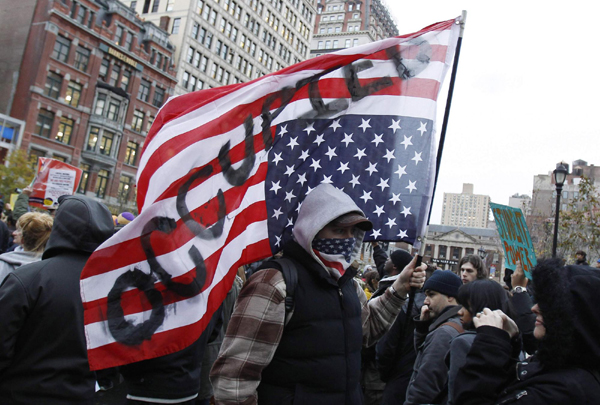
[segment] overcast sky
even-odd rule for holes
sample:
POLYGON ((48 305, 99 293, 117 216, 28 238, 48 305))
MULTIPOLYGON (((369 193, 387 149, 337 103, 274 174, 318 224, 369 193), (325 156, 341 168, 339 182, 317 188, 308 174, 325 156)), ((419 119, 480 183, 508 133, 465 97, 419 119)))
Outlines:
MULTIPOLYGON (((532 1, 506 1, 493 3, 481 1, 413 1, 387 0, 388 7, 398 24, 400 34, 410 33, 436 22, 454 18, 467 9, 467 19, 438 184, 430 223, 440 224, 443 192, 461 193, 463 183, 472 183, 476 194, 490 195, 492 202, 508 205, 508 198, 515 193, 532 195, 533 175, 551 172, 557 162, 582 159, 591 164, 600 164, 600 103, 597 98, 600 91, 600 50, 598 44, 598 19, 600 4, 589 1, 570 1, 553 7, 550 2, 532 1)), ((441 128, 444 106, 438 106, 438 140, 441 128)), ((446 86, 451 77, 448 72, 446 86)))

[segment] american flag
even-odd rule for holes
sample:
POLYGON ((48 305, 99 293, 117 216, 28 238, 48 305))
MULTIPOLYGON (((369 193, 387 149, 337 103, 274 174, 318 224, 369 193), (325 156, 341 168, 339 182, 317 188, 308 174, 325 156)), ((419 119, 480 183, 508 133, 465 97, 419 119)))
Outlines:
MULTIPOLYGON (((433 120, 394 115, 364 115, 345 115, 335 119, 311 120, 295 120, 280 124, 277 129, 278 136, 287 138, 276 144, 269 154, 269 166, 266 179, 266 195, 269 235, 273 251, 278 251, 292 236, 291 232, 304 197, 320 183, 330 183, 349 194, 376 227, 366 234, 365 240, 405 241, 412 244, 418 236, 424 212, 428 210, 433 182, 431 167, 435 160, 431 131, 433 120)), ((374 105, 373 110, 384 110, 384 106, 374 105)))
POLYGON ((147 138, 141 158, 137 179, 139 216, 94 252, 80 277, 90 367, 95 370, 135 362, 172 353, 194 343, 230 289, 238 267, 274 255, 290 237, 302 200, 319 183, 330 183, 351 195, 375 225, 365 240, 401 240, 411 243, 423 233, 430 203, 434 177, 436 101, 443 77, 451 65, 460 29, 455 19, 435 24, 416 33, 392 38, 311 59, 248 83, 232 85, 171 98, 161 109, 147 138))

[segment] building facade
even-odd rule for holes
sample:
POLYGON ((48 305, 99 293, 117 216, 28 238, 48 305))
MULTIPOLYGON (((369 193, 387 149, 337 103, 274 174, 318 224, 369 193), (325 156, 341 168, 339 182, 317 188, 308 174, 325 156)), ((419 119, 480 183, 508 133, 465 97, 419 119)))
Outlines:
POLYGON ((527 195, 523 194, 515 194, 509 197, 508 207, 509 206, 514 208, 521 209, 522 213, 526 216, 531 214, 531 197, 527 195))
MULTIPOLYGON (((539 256, 545 256, 550 254, 549 247, 552 242, 554 222, 555 218, 557 193, 553 173, 550 172, 546 174, 535 175, 534 178, 530 212, 526 217, 528 226, 532 241, 536 251, 539 256)), ((567 168, 568 172, 562 191, 560 205, 560 211, 566 211, 573 200, 579 197, 579 186, 582 176, 590 178, 596 187, 600 187, 600 166, 595 166, 582 160, 576 160, 570 165, 564 162, 556 164, 557 168, 561 164, 567 168)), ((573 252, 566 252, 570 254, 573 252)))
POLYGON ((398 35, 398 29, 386 6, 379 0, 319 0, 317 7, 317 16, 315 20, 314 31, 310 52, 312 57, 339 50, 373 42, 398 35))
POLYGON ((458 273, 458 263, 462 256, 485 253, 484 261, 491 276, 500 282, 503 276, 505 259, 499 235, 495 229, 474 228, 438 225, 429 225, 427 237, 425 243, 425 252, 423 258, 423 262, 434 263, 440 268, 453 271, 458 273))
POLYGON ((18 140, 19 147, 28 151, 30 155, 51 157, 82 168, 83 176, 78 192, 105 202, 112 211, 135 210, 135 179, 139 156, 149 129, 159 108, 174 91, 176 81, 172 58, 174 48, 168 39, 168 34, 150 22, 145 22, 138 18, 132 10, 116 0, 40 0, 36 3, 9 117, 25 122, 22 138, 18 140))
POLYGON ((488 224, 489 213, 490 209, 490 197, 486 195, 479 195, 473 194, 473 184, 464 183, 462 193, 444 193, 441 225, 480 228, 486 228, 488 224))
POLYGON ((167 31, 176 47, 174 58, 177 69, 177 84, 175 94, 182 94, 192 91, 249 81, 306 59, 309 53, 309 47, 315 15, 314 0, 125 0, 128 5, 147 21, 152 21, 167 31))

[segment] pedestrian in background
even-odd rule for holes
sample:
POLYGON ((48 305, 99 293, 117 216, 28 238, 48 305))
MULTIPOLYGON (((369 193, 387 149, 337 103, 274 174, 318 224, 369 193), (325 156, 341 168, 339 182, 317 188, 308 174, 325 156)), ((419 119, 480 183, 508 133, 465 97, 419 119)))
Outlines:
POLYGON ((533 356, 520 362, 516 359, 520 349, 518 339, 513 339, 520 333, 517 326, 505 313, 486 308, 474 318, 476 334, 465 364, 457 373, 454 403, 468 405, 505 404, 512 403, 525 405, 550 404, 596 404, 600 395, 600 301, 600 273, 588 267, 573 265, 563 266, 560 259, 540 260, 532 272, 535 303, 531 311, 536 315, 534 335, 539 342, 538 350, 533 356))
POLYGON ((478 279, 488 279, 488 271, 482 259, 477 255, 467 255, 462 257, 458 263, 459 273, 462 283, 465 284, 474 281, 478 279))
POLYGON ((13 237, 18 238, 23 249, 21 249, 0 255, 0 284, 12 272, 19 267, 37 261, 41 260, 42 254, 45 248, 51 233, 53 222, 53 218, 46 213, 32 212, 22 215, 17 222, 13 237))
POLYGON ((80 294, 80 276, 85 263, 94 250, 114 233, 111 214, 103 204, 82 196, 70 196, 59 198, 60 205, 41 261, 25 265, 10 273, 0 288, 0 403, 42 404, 47 405, 82 404, 90 402, 94 393, 95 375, 89 368, 84 330, 83 309, 80 294))

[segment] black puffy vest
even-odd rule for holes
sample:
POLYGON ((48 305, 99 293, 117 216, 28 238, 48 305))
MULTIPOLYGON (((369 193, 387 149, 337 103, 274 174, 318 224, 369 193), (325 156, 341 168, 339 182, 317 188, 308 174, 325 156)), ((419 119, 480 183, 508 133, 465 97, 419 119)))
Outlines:
POLYGON ((272 361, 262 372, 261 383, 258 388, 258 404, 280 404, 288 403, 312 405, 361 404, 360 377, 362 338, 361 305, 352 279, 356 273, 349 269, 337 283, 331 277, 313 258, 298 245, 294 243, 285 250, 285 255, 295 260, 298 276, 298 284, 294 298, 295 305, 293 316, 285 327, 282 337, 272 361))

